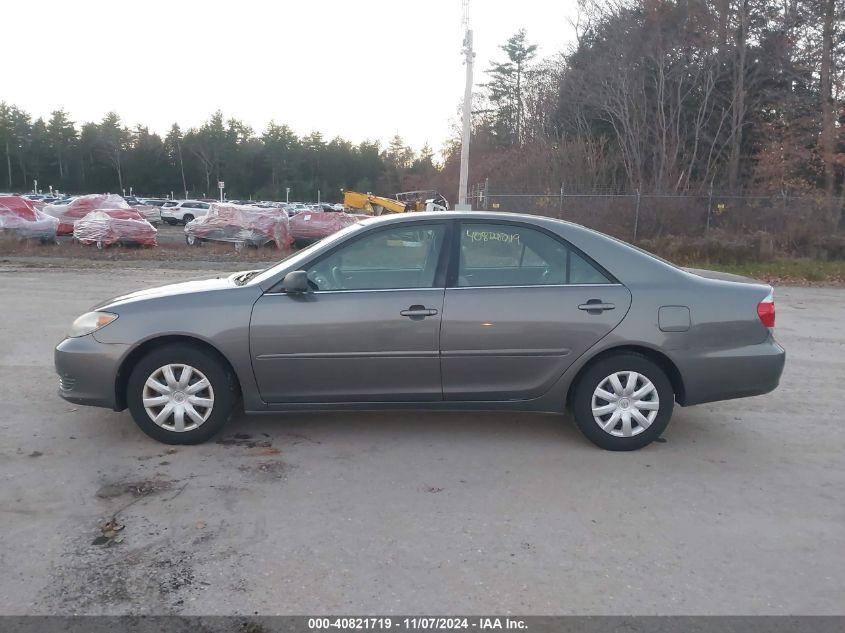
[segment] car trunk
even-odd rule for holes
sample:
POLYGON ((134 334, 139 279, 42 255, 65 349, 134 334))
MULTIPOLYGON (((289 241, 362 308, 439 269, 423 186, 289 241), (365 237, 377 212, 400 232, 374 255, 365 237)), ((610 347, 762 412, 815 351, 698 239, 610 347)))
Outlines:
POLYGON ((684 267, 682 270, 705 278, 726 281, 730 281, 744 283, 760 284, 765 282, 745 276, 725 272, 715 271, 704 269, 690 268, 684 267))

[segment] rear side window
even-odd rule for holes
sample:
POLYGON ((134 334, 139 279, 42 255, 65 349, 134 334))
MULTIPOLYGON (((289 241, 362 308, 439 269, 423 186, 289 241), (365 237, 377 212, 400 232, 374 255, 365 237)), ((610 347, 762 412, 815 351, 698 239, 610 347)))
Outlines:
POLYGON ((457 285, 461 287, 557 285, 580 284, 604 284, 612 282, 590 262, 561 241, 539 230, 518 225, 498 224, 465 223, 461 225, 460 242, 460 254, 457 285))
POLYGON ((178 203, 174 201, 169 201, 167 202, 166 202, 161 206, 166 207, 174 207, 178 205, 178 203))

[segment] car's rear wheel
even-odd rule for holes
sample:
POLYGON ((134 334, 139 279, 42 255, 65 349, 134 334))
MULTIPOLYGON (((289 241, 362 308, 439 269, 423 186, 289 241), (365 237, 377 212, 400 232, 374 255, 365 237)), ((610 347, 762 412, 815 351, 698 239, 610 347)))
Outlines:
POLYGON ((134 420, 145 433, 156 440, 169 444, 197 444, 211 438, 221 429, 229 418, 236 399, 237 390, 235 378, 221 360, 208 351, 187 345, 173 345, 154 350, 140 360, 130 374, 127 390, 127 403, 134 420))
POLYGON ((601 448, 617 451, 635 450, 651 443, 663 433, 671 417, 674 404, 674 392, 670 381, 663 370, 651 360, 639 354, 626 352, 611 355, 597 361, 581 376, 575 389, 572 404, 576 424, 588 439, 601 448))
POLYGON ((194 216, 190 214, 185 214, 183 217, 183 224, 187 225, 190 221, 194 220, 194 216))

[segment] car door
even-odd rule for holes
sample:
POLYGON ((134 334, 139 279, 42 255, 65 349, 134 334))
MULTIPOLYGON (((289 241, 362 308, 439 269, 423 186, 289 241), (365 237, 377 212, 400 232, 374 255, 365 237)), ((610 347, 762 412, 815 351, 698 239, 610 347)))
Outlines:
POLYGON ((348 240, 305 266, 312 291, 293 296, 278 291, 264 294, 254 306, 250 325, 250 349, 254 372, 262 398, 268 403, 370 401, 374 402, 442 400, 442 391, 439 354, 439 340, 445 281, 447 222, 410 223, 374 229, 348 240))
POLYGON ((513 222, 484 222, 466 221, 461 223, 455 242, 454 257, 457 263, 445 293, 441 339, 441 360, 444 400, 522 400, 538 397, 548 390, 573 361, 613 329, 625 315, 630 305, 631 293, 586 256, 577 251, 560 238, 537 227, 513 222))

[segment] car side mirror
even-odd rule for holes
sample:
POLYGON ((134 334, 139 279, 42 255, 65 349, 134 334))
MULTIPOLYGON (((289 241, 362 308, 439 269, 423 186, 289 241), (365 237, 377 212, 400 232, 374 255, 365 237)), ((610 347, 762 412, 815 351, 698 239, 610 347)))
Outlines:
POLYGON ((306 271, 300 270, 288 272, 284 278, 282 284, 284 291, 289 294, 299 294, 307 292, 309 289, 309 282, 306 271))

